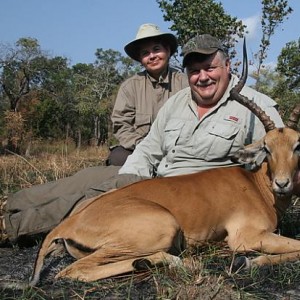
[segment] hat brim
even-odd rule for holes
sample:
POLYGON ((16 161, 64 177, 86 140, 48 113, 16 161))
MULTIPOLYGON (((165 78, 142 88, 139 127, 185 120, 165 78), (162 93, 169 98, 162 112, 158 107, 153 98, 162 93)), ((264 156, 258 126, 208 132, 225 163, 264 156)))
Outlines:
POLYGON ((128 56, 137 61, 140 62, 139 52, 138 50, 140 43, 158 37, 164 39, 166 42, 170 47, 170 56, 171 56, 176 52, 178 45, 176 37, 172 34, 168 33, 162 33, 164 34, 160 34, 139 39, 133 41, 127 44, 124 48, 125 51, 128 56))
POLYGON ((203 49, 198 49, 194 51, 189 52, 186 54, 184 56, 182 63, 183 68, 185 68, 187 60, 187 58, 191 56, 193 54, 195 54, 210 55, 222 49, 216 48, 207 48, 203 49))

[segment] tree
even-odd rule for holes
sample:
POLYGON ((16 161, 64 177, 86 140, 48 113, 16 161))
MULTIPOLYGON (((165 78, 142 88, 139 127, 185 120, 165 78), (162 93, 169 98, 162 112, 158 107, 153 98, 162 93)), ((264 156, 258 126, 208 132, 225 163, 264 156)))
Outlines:
POLYGON ((242 24, 242 21, 225 13, 224 9, 221 3, 217 3, 212 0, 156 0, 163 13, 164 20, 167 21, 172 22, 170 29, 175 32, 176 32, 178 40, 180 46, 182 46, 192 37, 198 34, 202 34, 209 33, 223 41, 228 48, 231 57, 234 57, 236 53, 234 49, 237 39, 243 37, 246 26, 242 24))
POLYGON ((259 48, 260 48, 258 52, 254 55, 254 59, 257 60, 257 70, 251 76, 256 79, 256 88, 259 88, 260 72, 264 62, 267 57, 267 53, 270 47, 270 41, 275 32, 275 30, 279 25, 283 23, 284 19, 293 11, 291 7, 287 5, 289 4, 287 0, 262 0, 262 15, 261 19, 262 31, 262 36, 259 48))
MULTIPOLYGON (((299 68, 299 62, 297 65, 296 59, 297 55, 296 46, 293 42, 287 44, 287 48, 283 48, 281 54, 290 54, 284 57, 289 57, 290 60, 282 59, 281 56, 278 59, 278 67, 276 72, 271 66, 261 69, 260 74, 260 78, 259 82, 255 84, 257 89, 263 93, 269 96, 277 102, 279 106, 279 111, 283 120, 287 121, 288 118, 295 105, 299 102, 299 89, 295 88, 293 90, 288 82, 294 82, 294 78, 297 78, 297 68, 299 68), (286 50, 290 48, 290 45, 293 51, 286 53, 286 50), (293 69, 290 73, 289 71, 291 64, 293 69), (288 79, 292 77, 291 81, 288 79), (291 77, 288 76, 291 74, 291 77)), ((298 49, 298 56, 299 54, 299 47, 298 49)), ((298 78, 299 76, 299 70, 298 72, 298 78)))
POLYGON ((46 137, 63 138, 68 139, 71 134, 70 132, 73 123, 76 118, 76 113, 74 109, 75 105, 74 100, 74 86, 72 69, 68 65, 68 60, 63 57, 53 57, 55 58, 44 59, 43 63, 43 67, 40 71, 40 78, 39 95, 40 101, 36 108, 36 114, 32 116, 33 122, 36 122, 38 133, 41 137, 46 137))
POLYGON ((286 46, 282 49, 280 54, 278 58, 277 69, 278 72, 283 75, 286 79, 285 83, 288 89, 292 90, 298 93, 300 92, 300 39, 297 41, 292 41, 286 44, 286 46))
POLYGON ((6 130, 6 135, 8 139, 8 143, 7 148, 11 150, 19 152, 22 140, 25 140, 25 128, 26 121, 21 113, 20 114, 19 108, 21 101, 27 99, 33 87, 38 81, 40 67, 39 62, 39 58, 43 55, 37 40, 32 38, 21 38, 16 42, 14 46, 5 45, 1 44, 0 49, 0 86, 2 97, 2 101, 7 98, 10 105, 10 112, 4 112, 4 126, 6 130))
POLYGON ((40 58, 44 55, 41 50, 38 41, 32 38, 20 38, 13 47, 1 45, 0 70, 1 70, 0 79, 0 84, 2 92, 8 97, 10 104, 10 109, 16 112, 18 111, 18 107, 22 98, 30 92, 32 85, 39 83, 39 72, 41 69, 40 58))
POLYGON ((275 100, 277 100, 277 97, 275 93, 274 95, 274 91, 275 91, 277 86, 281 83, 282 79, 282 76, 276 72, 274 72, 274 70, 271 66, 267 66, 267 67, 262 69, 260 75, 260 79, 259 83, 255 83, 256 86, 252 88, 256 88, 258 89, 263 93, 269 96, 275 100))
POLYGON ((16 148, 16 141, 18 141, 18 148, 23 140, 27 143, 27 148, 33 135, 37 135, 41 137, 61 137, 64 133, 67 137, 70 120, 73 115, 70 106, 73 99, 73 94, 71 71, 68 66, 67 59, 62 57, 51 58, 42 51, 37 40, 32 38, 21 38, 16 42, 14 46, 1 45, 0 64, 1 68, 0 78, 1 102, 5 102, 8 98, 11 114, 6 111, 4 123, 6 129, 5 133, 9 140, 8 147, 16 152, 21 150, 16 148), (11 122, 20 122, 19 126, 11 126, 11 122), (15 128, 23 128, 22 132, 15 128))
MULTIPOLYGON (((118 51, 97 49, 95 62, 91 64, 78 64, 72 67, 68 66, 68 59, 63 57, 50 57, 42 51, 37 40, 32 38, 21 38, 12 46, 0 45, 0 122, 3 126, 1 133, 11 141, 9 148, 16 152, 24 140, 29 145, 32 137, 63 139, 73 138, 80 147, 82 137, 88 140, 94 139, 96 143, 107 140, 110 118, 115 93, 123 80, 139 69, 139 64, 130 59, 123 57, 118 51)), ((28 147, 24 143, 21 150, 28 147)))
POLYGON ((277 71, 280 75, 282 79, 276 87, 275 93, 280 96, 279 102, 282 113, 283 118, 286 119, 296 104, 299 103, 300 87, 300 39, 297 41, 292 41, 286 44, 286 46, 282 49, 280 54, 278 58, 277 67, 277 71))
POLYGON ((80 118, 80 124, 77 131, 79 139, 80 141, 84 124, 90 121, 88 120, 93 120, 93 131, 92 138, 96 145, 103 141, 107 140, 109 124, 109 119, 112 108, 112 101, 111 96, 115 91, 121 82, 131 74, 135 68, 135 64, 133 61, 123 57, 120 52, 111 49, 105 50, 100 48, 95 51, 96 59, 94 64, 87 65, 83 64, 78 64, 73 67, 74 76, 76 105, 80 118))

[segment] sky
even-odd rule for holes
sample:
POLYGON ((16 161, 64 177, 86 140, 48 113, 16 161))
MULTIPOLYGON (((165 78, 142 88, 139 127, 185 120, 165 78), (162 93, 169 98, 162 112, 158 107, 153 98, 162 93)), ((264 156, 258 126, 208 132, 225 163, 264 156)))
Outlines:
MULTIPOLYGON (((170 32, 170 23, 163 21, 163 14, 155 0, 0 0, 1 7, 0 12, 0 43, 14 44, 20 38, 26 37, 37 38, 42 50, 46 51, 53 56, 63 56, 69 58, 71 65, 78 63, 93 63, 95 59, 96 48, 119 50, 125 56, 124 46, 135 38, 139 26, 144 23, 155 23, 165 32, 170 32)), ((248 26, 249 34, 247 38, 248 58, 253 53, 257 52, 261 35, 260 24, 261 0, 220 0, 224 8, 225 12, 244 21, 248 26)), ((271 40, 271 46, 266 63, 275 64, 282 48, 288 42, 299 39, 300 13, 300 0, 289 0, 289 4, 294 10, 287 20, 278 28, 271 40)), ((237 45, 237 50, 241 52, 241 46, 237 45)))

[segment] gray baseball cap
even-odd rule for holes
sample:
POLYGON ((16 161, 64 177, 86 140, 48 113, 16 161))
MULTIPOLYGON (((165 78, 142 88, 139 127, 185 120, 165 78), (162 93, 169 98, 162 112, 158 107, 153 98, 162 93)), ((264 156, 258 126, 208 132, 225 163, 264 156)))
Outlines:
POLYGON ((197 53, 207 55, 213 54, 219 50, 224 51, 224 48, 221 42, 221 41, 214 37, 209 34, 205 34, 201 35, 198 35, 195 37, 191 39, 182 47, 183 62, 182 64, 184 68, 186 66, 187 58, 190 54, 197 53))

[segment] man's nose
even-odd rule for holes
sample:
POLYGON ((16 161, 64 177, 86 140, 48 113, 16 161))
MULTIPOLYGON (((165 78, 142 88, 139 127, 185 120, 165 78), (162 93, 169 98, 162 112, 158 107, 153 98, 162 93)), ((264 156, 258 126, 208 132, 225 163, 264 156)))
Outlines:
POLYGON ((150 58, 154 58, 156 56, 155 52, 150 52, 149 56, 150 58))
POLYGON ((201 69, 200 68, 198 76, 198 80, 203 81, 207 80, 209 78, 208 75, 208 74, 205 70, 201 69))

